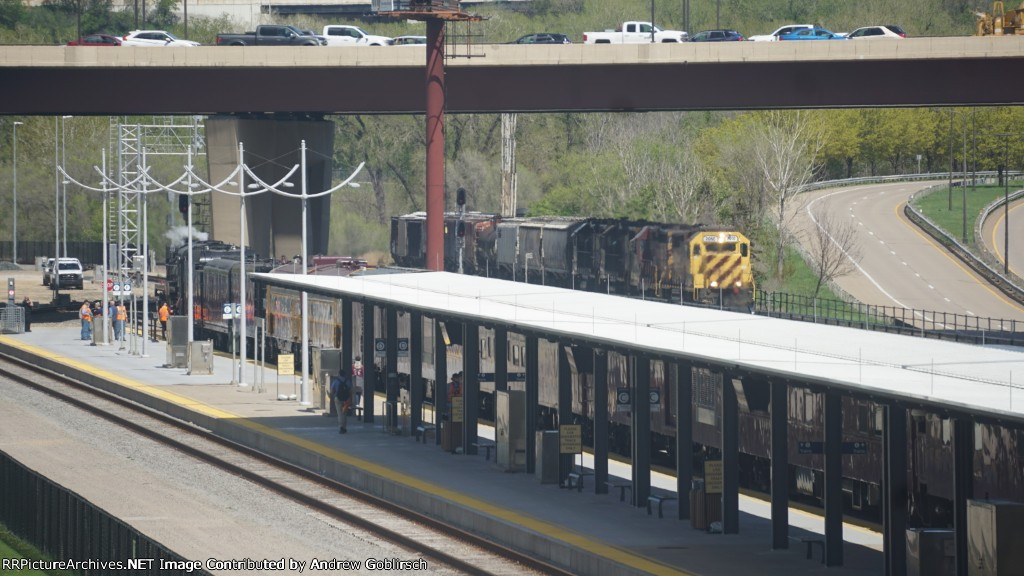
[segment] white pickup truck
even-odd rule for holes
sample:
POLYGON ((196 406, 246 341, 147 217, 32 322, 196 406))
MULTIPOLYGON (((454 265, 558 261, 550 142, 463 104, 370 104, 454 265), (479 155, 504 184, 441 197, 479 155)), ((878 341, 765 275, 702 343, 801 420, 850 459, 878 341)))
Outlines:
POLYGON ((386 46, 392 44, 392 38, 388 37, 369 34, 357 26, 347 25, 327 25, 323 27, 322 36, 326 38, 327 46, 386 46))
POLYGON ((688 34, 682 31, 662 30, 648 22, 636 21, 626 21, 613 30, 607 30, 603 32, 585 32, 583 36, 584 44, 613 44, 652 43, 652 29, 653 31, 653 43, 675 43, 688 41, 688 34))

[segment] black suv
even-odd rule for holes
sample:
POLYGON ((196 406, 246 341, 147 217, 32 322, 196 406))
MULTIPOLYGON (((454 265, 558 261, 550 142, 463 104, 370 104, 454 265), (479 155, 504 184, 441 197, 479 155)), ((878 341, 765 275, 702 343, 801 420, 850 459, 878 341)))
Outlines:
POLYGON ((693 42, 710 42, 733 41, 742 41, 746 39, 741 34, 734 30, 708 30, 697 33, 689 39, 693 42))
POLYGON ((566 34, 546 33, 536 33, 523 36, 510 43, 517 44, 569 44, 572 42, 566 34))

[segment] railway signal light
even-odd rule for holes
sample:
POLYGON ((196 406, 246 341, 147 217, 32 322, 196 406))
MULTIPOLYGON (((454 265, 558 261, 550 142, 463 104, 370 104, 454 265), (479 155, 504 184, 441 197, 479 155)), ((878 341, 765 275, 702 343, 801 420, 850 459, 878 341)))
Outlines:
POLYGON ((8 289, 7 293, 9 305, 14 305, 15 301, 15 279, 12 277, 8 277, 8 289))
POLYGON ((457 188, 456 199, 456 204, 459 206, 464 206, 466 203, 466 196, 467 192, 464 187, 457 188))

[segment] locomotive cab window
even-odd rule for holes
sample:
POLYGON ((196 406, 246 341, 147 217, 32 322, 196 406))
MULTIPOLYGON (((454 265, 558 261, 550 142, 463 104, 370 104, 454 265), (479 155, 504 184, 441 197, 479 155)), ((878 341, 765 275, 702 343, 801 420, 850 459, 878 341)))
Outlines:
POLYGON ((740 253, 742 257, 747 257, 748 255, 749 249, 748 245, 744 243, 740 245, 740 253))
POLYGON ((698 256, 701 254, 701 250, 700 245, 694 245, 693 248, 693 254, 694 256, 698 256))
POLYGON ((736 251, 736 243, 708 243, 708 252, 719 253, 732 253, 736 251))

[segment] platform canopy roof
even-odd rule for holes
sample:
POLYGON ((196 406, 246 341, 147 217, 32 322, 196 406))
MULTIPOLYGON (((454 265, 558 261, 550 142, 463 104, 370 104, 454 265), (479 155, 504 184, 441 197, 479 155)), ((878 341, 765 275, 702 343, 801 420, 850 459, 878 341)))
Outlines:
POLYGON ((256 274, 271 284, 422 312, 431 317, 477 322, 552 339, 588 343, 611 349, 627 350, 700 364, 739 374, 756 374, 793 384, 842 389, 863 396, 891 399, 989 420, 1024 422, 1024 351, 988 347, 760 316, 443 272, 412 272, 345 277, 256 274))

